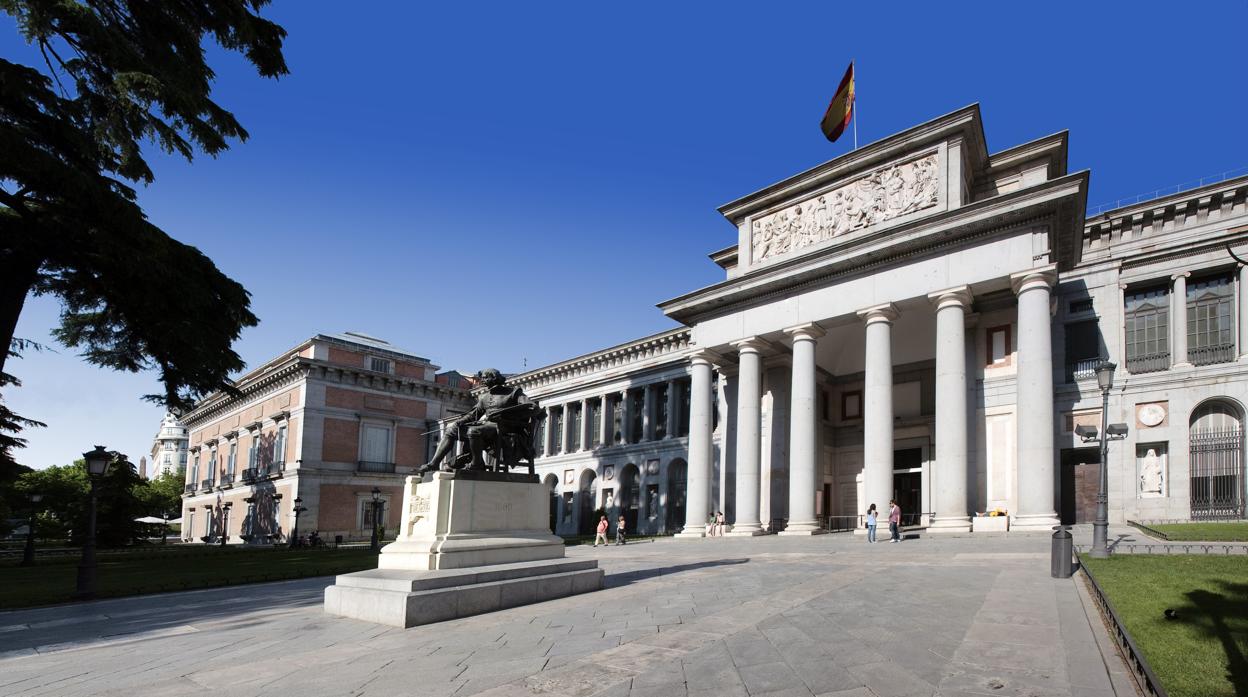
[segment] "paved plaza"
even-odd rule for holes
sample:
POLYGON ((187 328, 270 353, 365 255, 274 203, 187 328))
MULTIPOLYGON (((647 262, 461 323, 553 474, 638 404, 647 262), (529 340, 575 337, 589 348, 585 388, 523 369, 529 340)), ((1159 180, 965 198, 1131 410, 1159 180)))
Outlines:
POLYGON ((404 630, 326 616, 321 609, 323 578, 0 613, 0 695, 292 695, 519 696, 704 697, 834 695, 841 697, 1008 695, 1014 697, 1107 697, 1133 693, 1103 629, 1075 580, 1050 579, 1048 537, 926 538, 868 545, 859 537, 843 534, 807 538, 775 537, 639 542, 622 547, 570 547, 569 558, 597 557, 608 574, 606 590, 490 614, 404 630))

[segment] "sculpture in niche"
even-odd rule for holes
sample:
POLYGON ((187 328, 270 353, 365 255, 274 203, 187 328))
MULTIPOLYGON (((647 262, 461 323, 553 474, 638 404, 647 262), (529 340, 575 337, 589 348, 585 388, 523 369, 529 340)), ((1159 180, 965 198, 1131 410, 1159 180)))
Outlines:
POLYGON ((1146 453, 1140 460, 1140 491, 1143 496, 1162 496, 1164 487, 1164 463, 1163 456, 1159 455, 1155 448, 1149 448, 1146 453))
POLYGON ((890 166, 754 221, 751 232, 752 260, 757 262, 829 240, 847 233, 934 206, 938 203, 939 187, 936 154, 931 154, 916 160, 890 166))

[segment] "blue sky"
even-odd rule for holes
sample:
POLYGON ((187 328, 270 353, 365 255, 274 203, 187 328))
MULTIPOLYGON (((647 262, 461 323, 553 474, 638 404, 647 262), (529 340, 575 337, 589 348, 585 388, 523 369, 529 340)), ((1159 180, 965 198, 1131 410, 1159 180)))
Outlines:
MULTIPOLYGON (((264 13, 287 28, 290 75, 275 83, 256 77, 239 58, 213 50, 218 102, 235 112, 253 137, 216 159, 180 160, 153 154, 158 181, 140 193, 149 216, 173 236, 200 248, 251 291, 260 326, 247 331, 235 348, 253 367, 317 332, 363 331, 429 357, 446 369, 532 368, 675 326, 653 305, 722 277, 705 255, 735 242, 735 230, 714 211, 721 204, 850 150, 851 137, 829 145, 819 133, 819 119, 850 58, 858 62, 859 143, 870 142, 975 101, 980 103, 991 151, 1069 129, 1071 170, 1092 169, 1090 206, 1248 165, 1248 90, 1244 90, 1242 28, 1248 24, 1246 3, 1156 3, 810 4, 676 3, 379 3, 366 5, 280 0, 264 13)), ((4 394, 13 409, 50 426, 26 433, 31 443, 18 459, 36 467, 64 463, 98 442, 138 457, 148 449, 162 412, 138 397, 158 390, 153 377, 95 370, 63 348, 8 363, 26 385, 4 394)), ((51 299, 31 299, 17 335, 46 342, 58 309, 51 299)), ((0 57, 32 63, 8 18, 0 15, 0 57)))

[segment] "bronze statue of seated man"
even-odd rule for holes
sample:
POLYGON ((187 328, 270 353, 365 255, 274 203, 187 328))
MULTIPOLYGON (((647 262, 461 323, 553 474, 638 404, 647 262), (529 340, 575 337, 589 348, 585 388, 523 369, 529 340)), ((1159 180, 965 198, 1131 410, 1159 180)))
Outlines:
POLYGON ((453 422, 443 434, 435 454, 425 466, 420 469, 420 474, 440 468, 444 472, 463 467, 453 460, 445 461, 460 440, 467 439, 471 456, 466 469, 486 470, 485 454, 490 451, 502 470, 512 463, 504 463, 503 437, 518 430, 527 431, 537 407, 519 387, 507 387, 503 375, 497 369, 487 369, 477 373, 477 378, 486 389, 478 395, 476 404, 472 409, 453 422))

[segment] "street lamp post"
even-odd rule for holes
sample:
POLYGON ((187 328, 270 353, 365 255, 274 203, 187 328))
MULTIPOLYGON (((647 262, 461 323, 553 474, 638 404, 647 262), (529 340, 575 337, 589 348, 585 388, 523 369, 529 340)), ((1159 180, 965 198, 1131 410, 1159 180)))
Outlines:
POLYGON ((289 546, 293 548, 298 545, 299 539, 298 526, 300 514, 308 509, 302 506, 302 497, 296 497, 293 502, 294 504, 293 510, 294 518, 294 523, 289 546))
POLYGON ((106 473, 113 457, 103 446, 97 445, 94 450, 83 455, 86 462, 90 484, 87 537, 84 543, 78 571, 75 597, 79 599, 89 599, 94 597, 96 589, 96 561, 95 557, 97 484, 99 479, 106 473))
POLYGON ((1126 437, 1127 429, 1125 424, 1108 424, 1108 401, 1116 365, 1110 361, 1102 359, 1096 367, 1098 385, 1102 393, 1102 415, 1100 429, 1090 426, 1078 426, 1075 433, 1085 442, 1099 441, 1099 481, 1096 499, 1097 505, 1096 517, 1093 524, 1093 545, 1090 554, 1093 558, 1107 558, 1109 554, 1107 538, 1108 518, 1108 444, 1110 440, 1120 440, 1126 437))
POLYGON ((167 540, 169 529, 170 512, 166 509, 162 515, 163 519, 162 530, 162 539, 161 544, 163 545, 167 544, 167 540))
POLYGON ((381 493, 378 487, 374 487, 371 492, 372 498, 372 522, 371 549, 374 553, 379 552, 378 523, 378 512, 380 504, 381 493))
POLYGON ((22 566, 30 566, 34 564, 35 550, 35 521, 37 513, 37 508, 42 498, 42 494, 33 493, 29 495, 30 509, 28 521, 28 530, 25 548, 23 554, 22 566))

